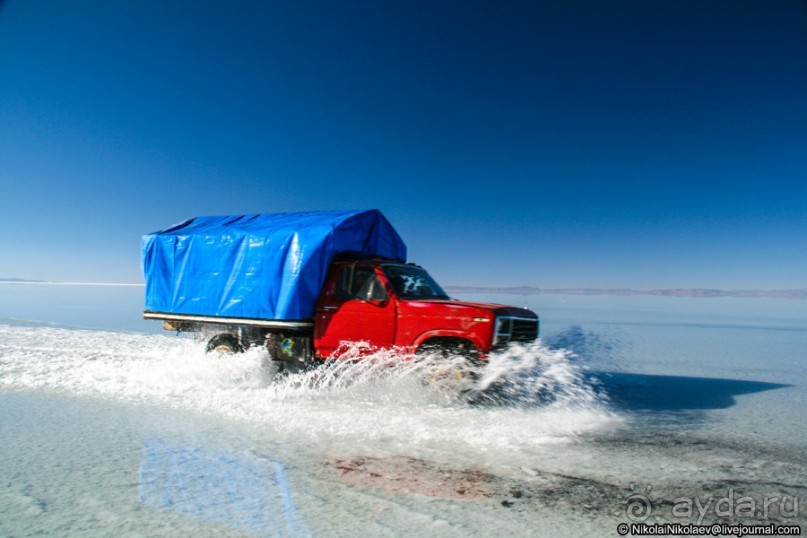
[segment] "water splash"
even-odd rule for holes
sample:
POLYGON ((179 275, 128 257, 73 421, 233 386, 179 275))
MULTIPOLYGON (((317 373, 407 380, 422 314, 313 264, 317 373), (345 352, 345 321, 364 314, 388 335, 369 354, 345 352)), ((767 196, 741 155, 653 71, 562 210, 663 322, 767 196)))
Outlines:
POLYGON ((418 398, 425 403, 458 403, 460 395, 471 388, 471 376, 474 369, 468 365, 466 359, 458 356, 446 357, 436 354, 411 355, 394 349, 377 350, 364 342, 342 347, 334 358, 306 371, 277 376, 271 387, 279 397, 292 397, 296 394, 316 395, 321 398, 332 399, 363 397, 389 401, 410 402, 418 398))
POLYGON ((414 357, 392 350, 368 350, 369 346, 363 343, 342 347, 337 358, 312 369, 275 378, 272 386, 276 392, 288 397, 297 392, 317 393, 324 397, 333 397, 346 391, 355 392, 374 386, 390 388, 403 385, 419 387, 447 403, 476 405, 480 404, 516 407, 533 407, 551 404, 580 408, 604 404, 606 399, 585 375, 582 365, 575 361, 576 355, 566 349, 550 349, 539 341, 528 344, 513 344, 490 355, 484 364, 473 365, 460 355, 425 354, 414 357))
POLYGON ((553 405, 574 408, 585 408, 605 404, 606 398, 586 376, 582 365, 576 361, 576 355, 565 349, 552 349, 545 346, 539 341, 531 344, 513 344, 491 356, 472 391, 472 401, 490 404, 527 406, 553 405))
POLYGON ((308 439, 327 446, 371 447, 375 450, 435 452, 456 456, 463 451, 472 458, 506 449, 510 456, 538 444, 568 441, 583 433, 608 428, 619 422, 567 351, 548 349, 541 344, 515 345, 491 355, 486 366, 468 368, 461 357, 419 356, 418 361, 390 350, 369 353, 359 346, 347 349, 341 360, 329 361, 318 368, 277 376, 264 350, 256 349, 226 357, 204 351, 204 344, 191 339, 129 333, 0 326, 0 386, 65 391, 74 394, 166 406, 222 416, 308 439))

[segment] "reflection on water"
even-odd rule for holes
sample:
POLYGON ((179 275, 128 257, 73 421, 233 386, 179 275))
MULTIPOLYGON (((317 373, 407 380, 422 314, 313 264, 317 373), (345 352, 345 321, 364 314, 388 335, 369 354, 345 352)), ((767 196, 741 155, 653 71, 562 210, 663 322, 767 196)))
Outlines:
POLYGON ((589 374, 592 385, 597 385, 607 395, 613 409, 622 415, 631 415, 635 426, 646 430, 685 430, 708 426, 710 419, 709 411, 727 409, 736 405, 738 396, 785 388, 792 385, 743 380, 682 376, 653 375, 619 372, 593 372, 589 374))
POLYGON ((156 438, 149 438, 144 441, 143 456, 139 470, 139 501, 145 504, 222 524, 232 528, 246 530, 262 536, 307 536, 308 532, 298 513, 282 462, 254 454, 227 454, 198 447, 178 446, 156 438))
POLYGON ((597 379, 609 396, 611 402, 618 409, 628 411, 641 411, 650 413, 698 410, 724 409, 737 404, 736 396, 750 394, 788 387, 786 384, 730 379, 723 379, 696 377, 649 375, 644 374, 599 372, 592 374, 592 378, 597 379))

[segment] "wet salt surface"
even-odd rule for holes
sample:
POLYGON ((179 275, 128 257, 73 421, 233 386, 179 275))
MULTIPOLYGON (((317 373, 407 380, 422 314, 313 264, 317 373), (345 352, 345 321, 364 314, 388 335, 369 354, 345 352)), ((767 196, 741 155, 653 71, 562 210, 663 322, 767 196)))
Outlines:
MULTIPOLYGON (((701 522, 724 520, 752 524, 804 522, 803 507, 792 515, 793 500, 805 496, 806 472, 804 351, 807 347, 807 326, 803 303, 740 301, 729 304, 612 299, 564 302, 541 298, 543 344, 496 355, 471 391, 461 394, 447 381, 429 384, 435 364, 390 366, 395 357, 381 353, 373 364, 341 364, 282 379, 274 378, 257 350, 229 359, 203 354, 201 343, 165 335, 42 327, 38 321, 0 323, 0 441, 0 535, 168 535, 221 536, 420 535, 454 536, 489 533, 615 536, 616 524, 630 521, 628 510, 650 506, 646 521, 697 522, 697 509, 687 518, 671 512, 679 499, 756 499, 755 514, 704 511, 701 522), (762 503, 775 497, 791 503, 771 503, 763 515, 762 503)), ((96 326, 79 318, 71 325, 96 326)))

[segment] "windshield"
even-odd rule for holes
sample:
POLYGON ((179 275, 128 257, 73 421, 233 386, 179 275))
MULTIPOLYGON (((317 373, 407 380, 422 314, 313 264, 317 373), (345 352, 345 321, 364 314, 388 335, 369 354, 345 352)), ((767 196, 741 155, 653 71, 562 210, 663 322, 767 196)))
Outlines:
POLYGON ((449 299, 448 295, 426 271, 420 267, 408 265, 382 265, 383 270, 398 297, 402 299, 449 299))

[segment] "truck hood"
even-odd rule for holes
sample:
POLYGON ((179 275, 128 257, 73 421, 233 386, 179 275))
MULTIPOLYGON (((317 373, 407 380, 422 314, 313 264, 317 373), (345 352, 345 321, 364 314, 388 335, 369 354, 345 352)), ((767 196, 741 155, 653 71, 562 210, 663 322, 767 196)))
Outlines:
MULTIPOLYGON (((538 316, 530 310, 522 308, 506 305, 490 303, 462 301, 442 299, 427 299, 423 300, 413 300, 407 301, 411 304, 416 303, 435 305, 442 304, 449 308, 459 310, 472 309, 477 311, 482 310, 487 311, 500 316, 504 315, 509 316, 529 318, 537 318, 538 316)), ((474 312, 468 312, 468 315, 474 315, 474 312)))

